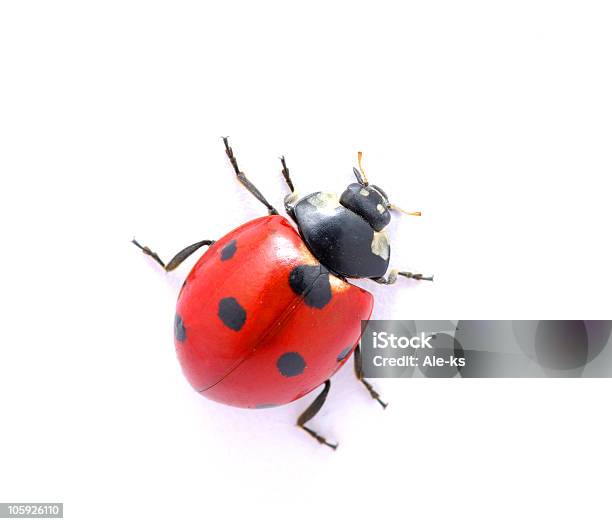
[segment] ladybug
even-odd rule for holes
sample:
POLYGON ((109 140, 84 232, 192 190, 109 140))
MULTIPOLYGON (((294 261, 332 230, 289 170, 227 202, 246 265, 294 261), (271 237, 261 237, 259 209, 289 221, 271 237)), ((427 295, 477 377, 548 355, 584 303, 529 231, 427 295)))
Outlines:
POLYGON ((335 449, 338 444, 330 442, 306 425, 322 407, 330 389, 330 379, 355 351, 355 374, 371 395, 384 409, 387 405, 363 375, 359 355, 361 321, 370 319, 374 297, 367 291, 349 282, 347 278, 367 278, 381 284, 394 284, 399 276, 419 280, 433 280, 423 274, 392 270, 386 278, 391 246, 384 228, 390 223, 392 210, 403 211, 390 203, 386 194, 380 187, 368 183, 358 154, 359 169, 353 168, 357 183, 351 183, 341 195, 320 191, 301 197, 296 193, 285 159, 281 156, 282 174, 291 192, 285 199, 285 208, 297 229, 273 207, 240 169, 226 136, 224 142, 226 154, 240 183, 268 209, 268 215, 243 224, 218 240, 203 240, 186 247, 166 264, 154 251, 133 239, 134 244, 167 271, 173 271, 188 257, 204 246, 208 247, 186 278, 179 294, 174 322, 176 352, 186 378, 197 391, 212 400, 243 408, 270 408, 297 400, 322 385, 323 389, 297 421, 297 425, 320 443, 335 449))

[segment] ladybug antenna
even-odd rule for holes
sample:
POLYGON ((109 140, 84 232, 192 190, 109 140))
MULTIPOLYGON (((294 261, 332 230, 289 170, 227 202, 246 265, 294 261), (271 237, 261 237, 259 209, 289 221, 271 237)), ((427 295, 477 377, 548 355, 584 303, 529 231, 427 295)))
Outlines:
POLYGON ((357 180, 361 185, 366 186, 369 184, 369 183, 366 176, 362 166, 362 157, 363 153, 361 152, 362 151, 358 152, 358 160, 359 170, 353 167, 353 171, 355 175, 357 180))
POLYGON ((411 216, 420 216, 422 215, 420 211, 414 212, 409 212, 402 209, 395 205, 391 204, 388 205, 389 209, 392 210, 411 216))

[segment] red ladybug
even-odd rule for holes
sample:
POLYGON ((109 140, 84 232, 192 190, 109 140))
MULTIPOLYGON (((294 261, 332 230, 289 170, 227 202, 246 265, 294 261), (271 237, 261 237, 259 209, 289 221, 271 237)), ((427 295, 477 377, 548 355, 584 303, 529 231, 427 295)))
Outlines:
POLYGON ((323 390, 296 423, 319 442, 335 449, 337 444, 331 443, 305 425, 322 407, 330 387, 330 377, 356 352, 355 371, 358 378, 383 408, 387 406, 363 376, 358 352, 362 320, 369 320, 374 300, 370 293, 348 282, 346 278, 369 278, 381 284, 394 284, 398 275, 419 280, 433 280, 422 275, 392 270, 386 279, 390 253, 389 239, 383 230, 391 218, 390 210, 399 209, 390 204, 384 190, 368 183, 361 166, 361 152, 359 156, 359 170, 353 169, 358 182, 349 185, 339 198, 335 193, 317 192, 300 198, 295 191, 285 160, 281 158, 283 175, 291 192, 285 199, 286 212, 297 223, 298 230, 282 217, 240 170, 228 140, 224 138, 226 153, 240 182, 268 209, 269 216, 255 219, 235 229, 217 241, 203 240, 185 248, 166 264, 150 249, 132 240, 144 253, 152 257, 167 271, 171 271, 202 246, 210 246, 188 275, 179 294, 174 326, 177 355, 188 380, 198 392, 216 401, 244 408, 265 408, 286 404, 302 397, 324 383, 323 390))

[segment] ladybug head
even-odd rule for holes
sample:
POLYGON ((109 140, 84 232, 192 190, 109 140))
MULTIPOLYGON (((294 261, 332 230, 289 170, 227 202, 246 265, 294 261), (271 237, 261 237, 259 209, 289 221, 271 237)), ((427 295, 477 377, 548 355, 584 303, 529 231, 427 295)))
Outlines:
POLYGON ((390 203, 386 193, 378 186, 369 184, 364 171, 361 165, 362 153, 358 152, 358 159, 359 169, 352 168, 358 183, 351 183, 342 194, 340 199, 340 203, 366 220, 375 231, 380 231, 389 224, 391 217, 390 211, 393 210, 416 216, 420 216, 421 212, 406 212, 395 206, 390 203))

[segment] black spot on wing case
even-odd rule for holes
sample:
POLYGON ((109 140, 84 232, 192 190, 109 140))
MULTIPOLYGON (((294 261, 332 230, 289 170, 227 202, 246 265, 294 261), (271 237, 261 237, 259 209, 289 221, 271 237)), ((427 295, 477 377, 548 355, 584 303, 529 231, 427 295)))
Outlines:
POLYGON ((304 297, 304 301, 308 306, 320 309, 324 308, 330 301, 332 296, 328 270, 324 266, 318 265, 301 265, 294 268, 290 273, 289 282, 290 286, 295 293, 304 297))
POLYGON ((218 305, 218 315, 224 325, 235 331, 240 331, 246 321, 247 316, 245 310, 234 297, 227 297, 222 299, 221 299, 218 305))

